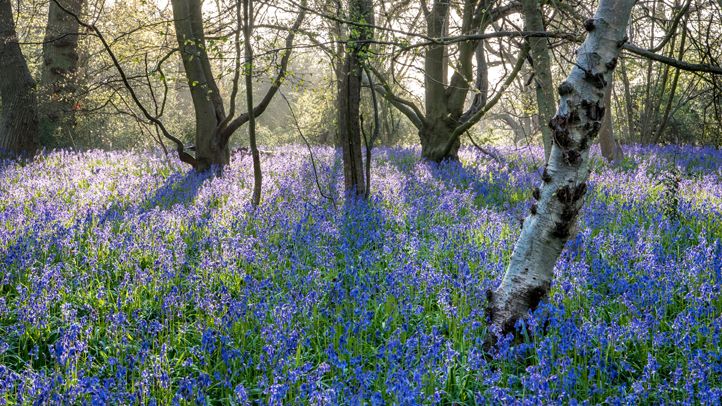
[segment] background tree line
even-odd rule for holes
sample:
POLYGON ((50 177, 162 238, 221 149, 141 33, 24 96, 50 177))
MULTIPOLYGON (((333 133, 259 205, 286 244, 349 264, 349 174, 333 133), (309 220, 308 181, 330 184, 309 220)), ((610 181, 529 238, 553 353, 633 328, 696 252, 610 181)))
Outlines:
MULTIPOLYGON (((406 1, 369 2, 376 25, 367 52, 378 93, 379 127, 377 142, 388 145, 422 143, 429 157, 445 153, 433 151, 453 126, 434 117, 451 116, 474 123, 466 132, 480 142, 512 142, 518 145, 536 144, 545 131, 549 149, 549 133, 538 113, 553 114, 554 84, 559 82, 578 43, 570 37, 496 37, 444 45, 408 47, 431 38, 522 30, 578 35, 595 4, 523 1, 454 2, 429 4, 406 1), (526 62, 492 109, 476 120, 471 117, 501 82, 501 72, 510 71, 526 43, 531 48, 526 62)), ((128 97, 118 73, 96 34, 81 25, 63 8, 97 27, 106 38, 144 105, 163 107, 162 121, 184 144, 193 145, 192 82, 186 78, 175 32, 174 13, 181 12, 178 2, 132 0, 111 2, 21 0, 3 2, 3 38, 16 38, 23 55, 11 50, 13 41, 4 41, 4 117, 9 117, 10 106, 31 103, 18 96, 22 87, 35 89, 39 129, 32 145, 49 147, 104 148, 146 147, 158 142, 158 133, 128 97)), ((609 95, 612 107, 610 132, 621 143, 684 143, 720 145, 719 76, 708 72, 690 71, 624 51, 609 95)), ((312 1, 305 6, 309 11, 300 24, 285 78, 285 92, 312 144, 337 144, 337 84, 349 38, 356 30, 348 18, 351 4, 333 1, 312 1)), ((628 29, 630 43, 664 57, 712 67, 719 66, 719 3, 712 1, 639 1, 628 29)), ((256 29, 254 85, 261 93, 268 89, 277 75, 284 39, 302 5, 294 1, 258 2, 256 29)), ((233 86, 235 34, 239 26, 232 2, 196 2, 201 8, 206 46, 216 85, 227 109, 233 86)), ((300 141, 284 100, 270 100, 268 117, 258 117, 258 138, 263 146, 300 141)), ((371 101, 366 79, 360 101, 367 127, 373 123, 371 101)), ((248 145, 246 136, 233 138, 232 145, 248 145)), ((450 149, 471 141, 464 134, 450 149)), ((3 141, 7 150, 12 141, 3 141)))

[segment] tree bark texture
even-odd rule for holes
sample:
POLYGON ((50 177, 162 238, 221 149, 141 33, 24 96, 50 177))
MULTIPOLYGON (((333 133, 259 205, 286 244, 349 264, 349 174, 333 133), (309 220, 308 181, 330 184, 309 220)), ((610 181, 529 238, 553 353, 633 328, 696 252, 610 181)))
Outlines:
POLYGON ((549 123, 553 136, 553 144, 548 162, 544 169, 540 186, 534 190, 533 195, 537 202, 523 222, 522 231, 513 251, 509 265, 499 286, 493 291, 488 292, 490 318, 492 327, 502 332, 512 332, 516 321, 525 317, 530 309, 534 309, 550 289, 555 264, 576 223, 578 213, 582 206, 590 170, 589 159, 589 147, 598 134, 605 111, 605 92, 610 83, 620 50, 626 41, 625 33, 634 0, 601 0, 595 16, 584 25, 588 32, 584 42, 577 52, 576 64, 566 79, 558 88, 560 103, 556 114, 549 123))
POLYGON ((254 111, 253 92, 253 50, 251 42, 251 38, 253 31, 253 0, 244 0, 243 6, 244 12, 244 48, 246 69, 245 72, 246 97, 249 119, 248 125, 249 141, 252 157, 253 166, 254 182, 251 203, 255 208, 260 204, 262 181, 262 173, 260 159, 260 154, 257 146, 256 133, 256 124, 254 111))
POLYGON ((251 116, 257 118, 265 111, 286 77, 288 65, 293 48, 293 41, 306 15, 306 0, 300 0, 300 10, 286 38, 282 51, 277 51, 281 55, 276 76, 266 92, 256 106, 249 107, 249 111, 235 116, 232 107, 230 114, 226 113, 221 95, 214 76, 206 49, 201 0, 172 0, 175 28, 184 68, 194 107, 196 122, 196 154, 194 168, 199 171, 204 171, 212 167, 221 167, 227 165, 230 158, 229 141, 234 132, 251 120, 251 116))
POLYGON ((194 106, 196 127, 195 138, 197 170, 203 171, 214 165, 223 166, 229 162, 230 152, 227 142, 221 142, 217 134, 219 124, 225 120, 226 116, 221 96, 215 79, 212 72, 206 46, 201 5, 201 0, 173 0, 172 3, 177 40, 179 45, 187 80, 194 106))
MULTIPOLYGON (((528 38, 530 49, 530 53, 533 63, 535 89, 538 112, 540 118, 539 122, 545 123, 554 116, 556 108, 555 96, 553 88, 551 69, 551 60, 548 48, 548 39, 540 37, 528 38)), ((537 0, 521 0, 522 10, 525 23, 525 29, 528 31, 545 31, 540 4, 537 0)), ((552 141, 551 129, 546 126, 541 126, 542 139, 545 153, 545 159, 548 160, 551 151, 552 141)))
POLYGON ((0 97, 2 101, 2 109, 0 113, 0 151, 5 151, 14 155, 18 154, 34 154, 37 148, 37 138, 39 129, 35 83, 30 73, 25 59, 20 48, 13 17, 10 0, 0 0, 0 97))
POLYGON ((350 19, 360 24, 350 27, 350 33, 344 61, 340 71, 339 90, 338 94, 339 106, 338 120, 339 136, 343 157, 345 193, 360 196, 366 196, 362 152, 363 144, 360 123, 360 106, 363 65, 367 56, 368 43, 363 42, 373 38, 373 28, 362 24, 374 25, 373 4, 371 0, 351 0, 349 4, 350 19))
POLYGON ((602 155, 608 162, 617 163, 622 160, 624 156, 622 148, 615 136, 614 132, 612 115, 611 102, 612 84, 610 83, 605 92, 604 100, 605 112, 599 132, 599 142, 602 155))
MULTIPOLYGON (((450 59, 449 44, 433 44, 427 47, 424 54, 424 108, 417 107, 414 102, 405 99, 393 93, 391 87, 378 71, 374 71, 382 84, 378 89, 402 114, 406 115, 417 128, 422 148, 422 158, 437 162, 449 159, 457 159, 457 154, 460 144, 460 135, 480 120, 491 104, 487 102, 489 86, 485 51, 480 40, 461 41, 456 46, 453 63, 454 73, 448 78, 450 59), (472 91, 474 95, 472 103, 467 107, 467 98, 472 91), (476 60, 476 71, 474 71, 474 60, 476 60)), ((493 8, 497 4, 492 0, 462 0, 457 10, 461 15, 461 35, 471 35, 481 33, 493 22, 519 10, 518 2, 493 8)), ((431 38, 443 38, 449 34, 449 24, 452 2, 438 0, 428 7, 423 4, 426 23, 426 35, 431 38)))
POLYGON ((79 21, 72 15, 80 16, 85 0, 59 0, 65 9, 74 14, 70 14, 52 1, 49 4, 48 18, 43 46, 43 64, 40 83, 40 94, 42 98, 39 106, 41 123, 45 135, 54 136, 58 131, 71 131, 75 125, 74 104, 74 95, 77 90, 77 76, 79 59, 78 48, 79 21))

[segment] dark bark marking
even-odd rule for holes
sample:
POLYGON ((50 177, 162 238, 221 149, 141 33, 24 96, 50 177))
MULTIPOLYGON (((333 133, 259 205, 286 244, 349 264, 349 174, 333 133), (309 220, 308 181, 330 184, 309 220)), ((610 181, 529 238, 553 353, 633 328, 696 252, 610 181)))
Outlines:
POLYGON ((581 120, 577 111, 575 110, 574 110, 570 112, 568 119, 568 123, 571 124, 576 124, 580 122, 581 120))
POLYGON ((583 197, 586 193, 587 189, 587 185, 586 182, 583 182, 576 186, 574 193, 574 200, 577 201, 583 197))
POLYGON ((588 146, 588 142, 589 138, 587 137, 583 137, 579 144, 579 148, 580 150, 584 150, 587 149, 588 146))
POLYGON ((583 182, 575 186, 566 185, 558 189, 555 194, 562 205, 562 210, 560 216, 560 221, 556 222, 552 232, 552 236, 563 239, 568 238, 579 210, 577 202, 586 194, 587 188, 587 184, 583 182))
POLYGON ((623 39, 617 42, 617 45, 616 43, 617 48, 622 48, 624 45, 628 40, 629 39, 628 36, 625 35, 623 39))
POLYGON ((564 159, 567 164, 573 166, 579 165, 581 162, 581 154, 577 151, 573 149, 569 149, 564 152, 564 159))
POLYGON ((539 187, 534 187, 533 192, 532 190, 532 195, 535 200, 540 200, 540 191, 539 187))
POLYGON ((600 72, 595 74, 590 70, 585 70, 584 80, 590 84, 594 87, 598 89, 604 89, 607 84, 606 80, 604 78, 604 74, 600 72))
POLYGON ((537 308, 542 299, 546 296, 550 286, 547 284, 543 284, 542 286, 538 286, 529 290, 526 296, 528 305, 529 303, 529 307, 533 312, 537 308))
POLYGON ((489 321, 493 320, 493 316, 494 312, 493 307, 493 292, 491 289, 487 289, 485 293, 487 301, 487 305, 485 309, 485 314, 489 321))
POLYGON ((571 186, 566 185, 561 187, 556 191, 556 196, 559 201, 564 204, 569 204, 573 202, 573 193, 570 187, 571 186))
POLYGON ((588 118, 592 121, 601 121, 604 115, 605 109, 604 107, 600 105, 598 101, 593 103, 589 100, 583 99, 581 102, 581 106, 585 111, 588 118))
POLYGON ((542 175, 542 179, 544 183, 548 183, 552 181, 552 177, 549 174, 547 170, 547 166, 545 165, 542 175))
POLYGON ((573 86, 566 81, 564 81, 558 86, 557 91, 560 96, 564 96, 572 93, 574 89, 573 86))
POLYGON ((595 22, 593 18, 589 18, 591 19, 587 19, 584 23, 584 27, 587 32, 592 32, 595 28, 595 22))
POLYGON ((616 68, 617 62, 618 61, 616 57, 615 57, 605 64, 605 65, 608 71, 612 71, 616 68))
POLYGON ((555 115, 548 124, 553 133, 553 142, 558 146, 563 149, 567 149, 572 147, 573 141, 569 134, 567 127, 569 116, 559 115, 555 115))

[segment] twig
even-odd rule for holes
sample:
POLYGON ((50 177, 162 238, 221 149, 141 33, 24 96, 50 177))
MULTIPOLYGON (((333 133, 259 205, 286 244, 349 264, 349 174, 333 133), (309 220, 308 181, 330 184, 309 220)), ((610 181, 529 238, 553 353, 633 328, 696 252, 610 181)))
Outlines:
POLYGON ((326 195, 323 191, 319 179, 316 165, 312 149, 310 144, 305 136, 302 131, 300 125, 293 109, 289 101, 284 93, 279 88, 279 93, 286 103, 288 107, 294 122, 294 124, 299 134, 306 146, 309 152, 312 168, 314 175, 314 179, 320 195, 325 198, 331 201, 335 209, 337 209, 336 200, 330 195, 326 195))

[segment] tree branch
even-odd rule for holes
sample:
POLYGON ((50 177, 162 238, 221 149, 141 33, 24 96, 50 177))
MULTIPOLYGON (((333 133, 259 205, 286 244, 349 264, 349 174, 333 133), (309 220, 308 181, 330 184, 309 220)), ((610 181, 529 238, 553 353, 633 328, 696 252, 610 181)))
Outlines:
POLYGON ((417 106, 412 102, 404 99, 397 95, 392 91, 390 86, 381 73, 374 66, 369 66, 369 68, 374 74, 381 84, 381 86, 376 88, 394 107, 405 115, 414 125, 417 129, 421 128, 425 120, 425 116, 417 106))
POLYGON ((704 72, 722 76, 722 67, 708 64, 698 64, 690 63, 673 58, 657 54, 646 49, 644 49, 632 44, 626 43, 622 48, 634 54, 683 70, 693 72, 704 72))
MULTIPOLYGON (((306 13, 305 8, 302 8, 289 32, 285 40, 285 47, 286 51, 282 56, 278 73, 272 84, 261 101, 253 108, 252 112, 255 117, 259 116, 264 112, 279 89, 286 77, 288 65, 292 51, 294 38, 304 19, 306 13)), ((247 111, 231 121, 223 128, 218 131, 221 138, 221 145, 226 144, 234 132, 248 121, 250 117, 247 111)), ((305 0, 301 2, 305 4, 305 0)))
POLYGON ((102 43, 103 47, 110 57, 114 65, 120 76, 125 87, 128 91, 134 103, 141 111, 145 117, 160 129, 164 136, 170 140, 175 144, 179 159, 184 162, 190 165, 195 169, 197 165, 196 159, 185 151, 185 148, 181 140, 172 135, 158 118, 150 114, 138 97, 129 81, 125 72, 110 46, 98 28, 93 24, 89 24, 82 21, 79 16, 66 8, 57 0, 52 0, 59 8, 72 17, 82 26, 87 29, 92 30, 102 43))

